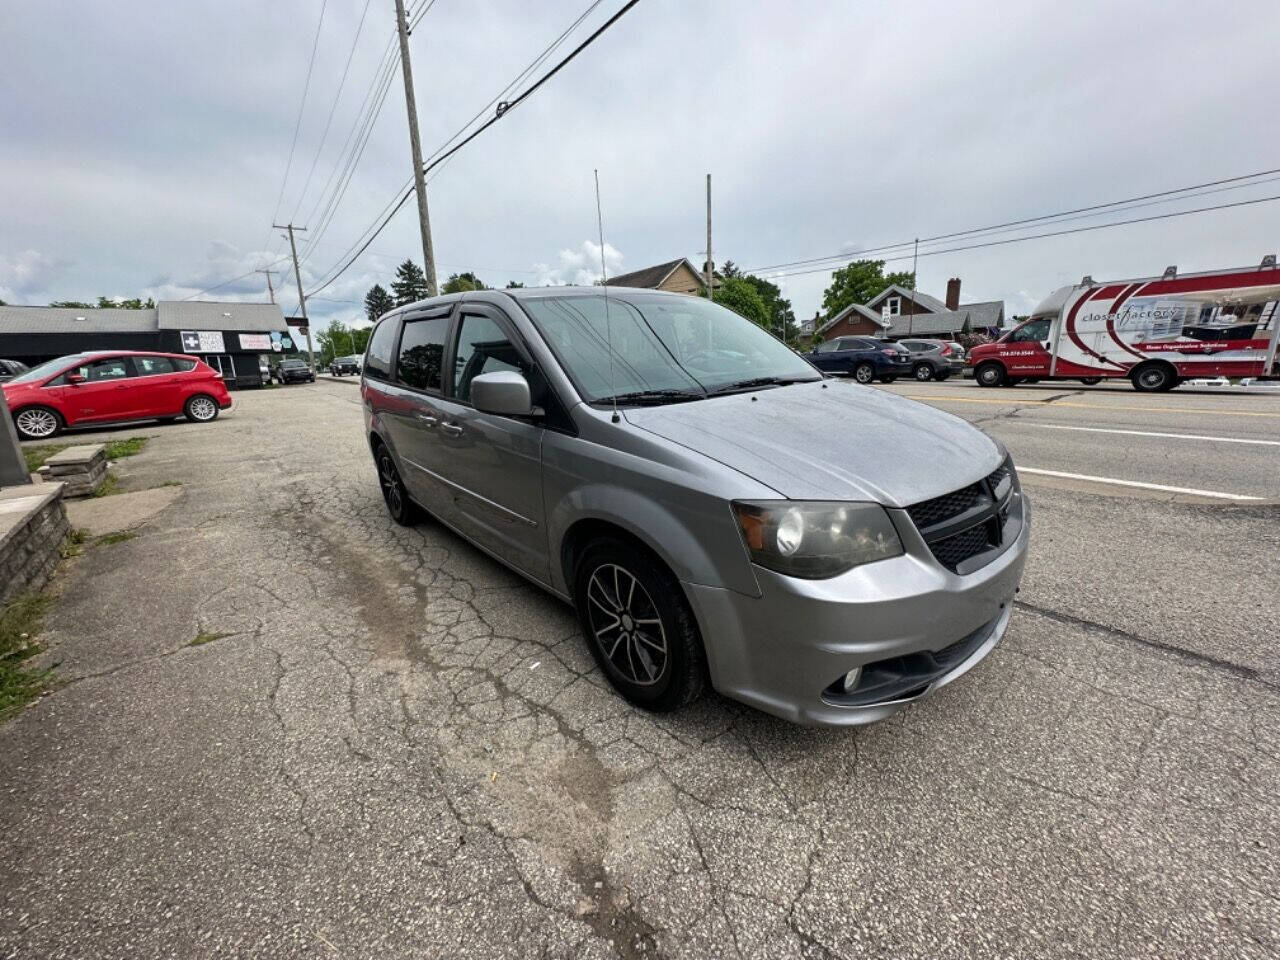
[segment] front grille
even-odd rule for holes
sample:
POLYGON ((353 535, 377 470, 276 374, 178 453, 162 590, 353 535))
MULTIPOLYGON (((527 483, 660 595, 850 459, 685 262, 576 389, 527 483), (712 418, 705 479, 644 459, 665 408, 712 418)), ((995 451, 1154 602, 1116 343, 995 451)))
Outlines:
POLYGON ((975 483, 967 487, 909 507, 907 511, 918 528, 923 529, 956 516, 973 507, 981 501, 983 494, 980 484, 975 483))
POLYGON ((930 543, 931 550, 940 563, 953 570, 961 563, 992 545, 989 523, 982 523, 958 534, 930 543))
POLYGON ((907 511, 938 562, 954 572, 968 573, 982 566, 983 562, 965 565, 975 558, 988 553, 987 561, 992 560, 1004 542, 1010 504, 1013 495, 1012 466, 1007 460, 981 481, 944 495, 908 507, 907 511))

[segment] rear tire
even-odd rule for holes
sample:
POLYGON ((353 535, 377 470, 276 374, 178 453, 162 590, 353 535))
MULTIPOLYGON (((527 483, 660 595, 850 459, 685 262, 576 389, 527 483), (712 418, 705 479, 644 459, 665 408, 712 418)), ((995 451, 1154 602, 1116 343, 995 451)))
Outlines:
POLYGON ((420 510, 410 497, 403 483, 394 459, 386 446, 379 443, 375 451, 375 462, 382 494, 390 516, 395 523, 402 526, 413 526, 421 519, 420 510))
POLYGON ((22 440, 44 440, 57 436, 65 427, 65 422, 59 413, 52 408, 40 406, 31 406, 20 409, 13 414, 15 429, 22 440))
POLYGON ((913 370, 913 375, 916 380, 922 382, 932 381, 935 377, 934 371, 930 365, 926 363, 918 363, 913 370))
POLYGON ((866 385, 871 383, 874 378, 874 367, 869 363, 863 362, 856 365, 853 372, 854 378, 858 383, 866 385))
POLYGON ((1152 363, 1141 366, 1131 373, 1131 380, 1135 389, 1141 392, 1162 392, 1172 389, 1177 381, 1176 374, 1169 365, 1162 363, 1152 363))
POLYGON ((1003 385, 1007 378, 1004 367, 996 362, 986 362, 978 366, 975 372, 975 379, 980 387, 997 387, 1003 385))
POLYGON ((586 642, 601 671, 624 698, 637 707, 656 712, 669 712, 691 703, 701 695, 706 681, 706 658, 694 615, 675 576, 650 552, 628 541, 607 537, 591 541, 583 551, 574 571, 575 600, 586 642))
POLYGON ((220 411, 218 404, 212 397, 204 394, 198 394, 189 398, 184 405, 184 414, 189 421, 195 423, 207 423, 217 419, 220 411))

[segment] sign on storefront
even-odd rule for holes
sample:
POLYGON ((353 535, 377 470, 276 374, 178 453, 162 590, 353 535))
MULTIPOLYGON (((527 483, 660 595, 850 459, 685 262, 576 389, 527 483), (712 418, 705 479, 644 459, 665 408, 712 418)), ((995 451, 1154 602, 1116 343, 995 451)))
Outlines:
POLYGON ((189 353, 226 353, 222 331, 181 331, 181 338, 183 351, 189 353))

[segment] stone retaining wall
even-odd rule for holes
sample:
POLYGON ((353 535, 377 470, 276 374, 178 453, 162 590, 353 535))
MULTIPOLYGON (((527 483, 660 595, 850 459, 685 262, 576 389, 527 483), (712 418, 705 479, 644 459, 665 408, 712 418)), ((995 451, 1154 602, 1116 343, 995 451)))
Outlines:
POLYGON ((24 591, 39 590, 46 584, 61 557, 61 547, 69 531, 69 525, 62 500, 63 484, 38 484, 33 486, 6 488, 0 494, 0 606, 24 591))

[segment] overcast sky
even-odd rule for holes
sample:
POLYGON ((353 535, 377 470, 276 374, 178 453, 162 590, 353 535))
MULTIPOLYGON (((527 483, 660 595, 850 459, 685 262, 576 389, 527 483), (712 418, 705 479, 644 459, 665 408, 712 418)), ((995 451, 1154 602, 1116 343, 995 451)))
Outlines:
MULTIPOLYGON (((704 177, 714 175, 715 258, 753 267, 882 245, 1280 167, 1276 99, 1280 5, 1271 0, 1222 3, 876 3, 643 0, 579 59, 454 158, 429 185, 431 215, 440 275, 473 268, 487 284, 591 281, 600 271, 591 170, 600 169, 610 273, 685 256, 700 264, 705 240, 704 177)), ((277 210, 321 2, 100 2, 7 4, 0 49, 0 298, 14 304, 113 296, 184 297, 284 256, 271 216, 316 228, 317 206, 394 28, 393 0, 372 0, 357 41, 364 0, 328 0, 295 153, 277 210), (354 58, 323 149, 316 153, 354 40, 354 58)), ((1280 246, 1280 203, 920 259, 919 289, 942 296, 948 276, 962 277, 964 301, 1004 299, 1009 313, 1022 313, 1054 288, 1084 275, 1118 278, 1255 263, 1280 246)), ((411 40, 424 149, 429 153, 467 121, 587 6, 587 0, 436 0, 411 40)), ((348 188, 302 267, 310 291, 410 176, 403 88, 397 75, 348 188)), ((423 256, 411 200, 355 267, 308 304, 318 317, 363 318, 360 302, 372 282, 388 284, 398 260, 423 256)), ((829 274, 777 277, 801 318, 814 314, 829 274)), ((1280 194, 1279 181, 1133 212, 1132 216, 1280 194)), ((267 299, 264 279, 257 274, 204 295, 208 299, 267 299)), ((606 19, 622 0, 604 0, 571 43, 606 19)), ((298 302, 290 271, 276 281, 287 314, 298 302)))

